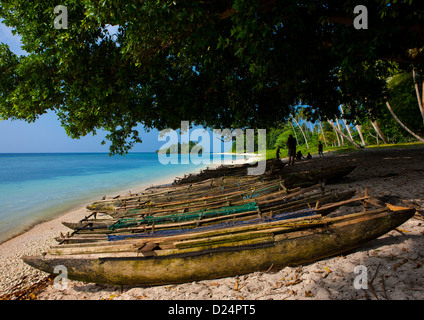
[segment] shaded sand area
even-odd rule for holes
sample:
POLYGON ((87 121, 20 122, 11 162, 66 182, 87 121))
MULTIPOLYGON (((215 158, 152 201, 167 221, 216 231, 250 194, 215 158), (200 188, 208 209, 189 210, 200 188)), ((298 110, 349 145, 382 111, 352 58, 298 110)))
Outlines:
MULTIPOLYGON (((120 287, 69 281, 65 287, 54 286, 51 280, 37 283, 38 290, 32 290, 31 298, 42 299, 113 299, 117 300, 138 299, 188 299, 192 300, 223 299, 252 300, 277 299, 424 299, 424 207, 424 146, 415 146, 410 148, 365 149, 360 151, 341 154, 326 154, 324 158, 315 157, 311 160, 297 162, 293 167, 285 167, 286 172, 291 172, 342 164, 354 164, 358 167, 345 178, 329 187, 343 190, 354 189, 363 192, 366 187, 373 196, 391 196, 385 198, 392 203, 402 205, 401 199, 413 200, 418 210, 416 215, 398 228, 379 238, 343 255, 296 267, 289 267, 279 270, 273 270, 271 265, 267 272, 259 272, 233 277, 174 285, 151 287, 120 287)), ((82 208, 56 219, 39 225, 27 232, 7 242, 0 245, 0 294, 9 294, 28 287, 46 278, 46 274, 26 266, 19 258, 23 255, 39 254, 57 242, 52 238, 62 232, 69 230, 60 223, 64 221, 75 221, 85 217, 86 209, 82 208)), ((331 215, 339 214, 347 208, 342 208, 331 215)), ((23 297, 29 297, 28 291, 23 297)))

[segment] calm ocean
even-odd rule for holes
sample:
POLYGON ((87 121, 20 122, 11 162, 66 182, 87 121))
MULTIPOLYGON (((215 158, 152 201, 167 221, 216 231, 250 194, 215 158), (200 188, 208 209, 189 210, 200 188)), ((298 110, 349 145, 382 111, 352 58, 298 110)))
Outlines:
MULTIPOLYGON (((199 171, 208 165, 202 164, 160 164, 157 153, 131 153, 125 156, 115 156, 111 157, 105 153, 57 153, 35 154, 0 154, 0 242, 16 234, 41 221, 51 219, 73 209, 87 204, 91 201, 99 199, 106 195, 111 196, 116 195, 121 192, 138 191, 142 188, 168 180, 172 180, 177 176, 182 176, 186 173, 199 171)), ((230 160, 235 157, 231 155, 222 155, 222 160, 230 160)))

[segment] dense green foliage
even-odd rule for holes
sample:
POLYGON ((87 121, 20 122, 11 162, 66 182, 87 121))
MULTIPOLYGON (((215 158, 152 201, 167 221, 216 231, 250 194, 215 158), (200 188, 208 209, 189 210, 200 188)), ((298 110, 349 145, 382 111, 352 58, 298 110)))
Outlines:
POLYGON ((178 128, 182 120, 212 128, 261 128, 280 127, 300 103, 311 107, 304 113, 311 119, 334 118, 340 104, 349 105, 348 120, 381 113, 386 87, 386 77, 391 75, 394 60, 402 70, 415 63, 420 73, 423 60, 424 17, 420 1, 364 0, 360 3, 368 8, 369 29, 357 31, 353 26, 355 1, 317 0, 231 0, 203 1, 159 0, 141 1, 119 0, 64 0, 59 3, 66 6, 69 12, 68 29, 54 29, 54 8, 58 3, 52 0, 0 0, 0 17, 22 37, 23 47, 29 55, 17 57, 4 45, 0 45, 0 119, 21 119, 34 122, 41 114, 54 110, 69 136, 76 138, 103 129, 109 132, 107 138, 112 142, 111 153, 124 153, 140 140, 136 127, 141 124, 147 129, 178 128), (111 35, 109 26, 115 26, 117 32, 111 35))
MULTIPOLYGON (((189 141, 188 149, 186 143, 181 144, 181 143, 174 144, 164 150, 160 149, 155 151, 158 153, 160 152, 166 154, 181 154, 183 149, 184 150, 188 150, 188 153, 190 153, 194 147, 198 144, 197 142, 189 141)), ((199 146, 195 149, 195 153, 202 154, 203 152, 203 147, 199 146)))
MULTIPOLYGON (((275 153, 278 146, 281 147, 281 157, 287 157, 287 151, 286 142, 290 134, 296 137, 298 144, 296 149, 301 151, 304 156, 308 153, 314 154, 317 153, 319 140, 325 145, 324 150, 334 150, 352 148, 353 146, 348 140, 342 139, 338 133, 334 130, 328 122, 307 122, 305 115, 305 110, 309 107, 299 106, 297 110, 296 114, 301 123, 302 130, 298 127, 294 121, 290 120, 286 122, 278 128, 272 128, 267 131, 267 158, 275 158, 275 153), (306 143, 305 138, 308 140, 308 146, 306 143)), ((424 131, 423 118, 420 113, 418 105, 418 101, 413 81, 412 72, 401 72, 390 78, 388 82, 388 88, 386 93, 394 111, 399 119, 409 128, 419 135, 424 136, 424 131)), ((417 141, 418 140, 402 128, 393 117, 385 106, 381 104, 381 108, 375 114, 375 119, 389 144, 403 144, 417 141)), ((379 137, 371 123, 371 118, 364 118, 357 122, 361 124, 361 131, 366 145, 382 145, 383 141, 379 137)), ((345 135, 349 137, 348 127, 353 138, 357 143, 362 143, 358 130, 353 124, 343 119, 339 119, 340 128, 345 135)), ((416 80, 420 87, 424 88, 422 76, 417 75, 416 80)), ((421 89, 420 96, 424 93, 421 89)), ((235 143, 232 150, 235 151, 235 143)), ((348 108, 344 107, 345 112, 348 108)))

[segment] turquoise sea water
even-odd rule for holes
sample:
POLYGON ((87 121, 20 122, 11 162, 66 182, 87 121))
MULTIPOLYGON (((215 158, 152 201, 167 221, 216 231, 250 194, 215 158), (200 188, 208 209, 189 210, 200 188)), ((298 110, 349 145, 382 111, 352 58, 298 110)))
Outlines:
MULTIPOLYGON (((186 173, 199 171, 209 165, 203 164, 160 164, 157 153, 131 153, 125 156, 115 156, 111 157, 105 153, 47 153, 45 154, 0 154, 0 243, 16 234, 41 221, 51 219, 70 210, 87 204, 91 201, 99 199, 106 195, 111 196, 130 191, 136 192, 145 187, 162 183, 167 179, 169 183, 177 176, 182 176, 186 173)), ((223 160, 234 159, 233 155, 222 155, 223 160)))

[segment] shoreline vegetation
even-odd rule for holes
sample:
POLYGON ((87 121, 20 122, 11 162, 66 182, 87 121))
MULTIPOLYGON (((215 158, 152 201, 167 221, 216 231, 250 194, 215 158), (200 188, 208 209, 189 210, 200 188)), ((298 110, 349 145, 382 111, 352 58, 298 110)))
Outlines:
POLYGON ((189 143, 182 143, 182 145, 179 141, 177 144, 173 144, 166 148, 163 148, 156 150, 156 153, 161 154, 166 154, 168 155, 172 153, 173 154, 182 154, 194 152, 198 154, 202 154, 204 149, 204 148, 199 145, 198 146, 198 142, 189 141, 189 143))
MULTIPOLYGON (((192 299, 260 299, 264 298, 277 299, 372 299, 376 297, 368 290, 357 290, 352 287, 354 265, 366 265, 373 273, 377 265, 385 272, 386 280, 382 280, 392 298, 405 299, 423 299, 424 295, 422 290, 410 290, 411 285, 415 288, 423 288, 424 270, 424 262, 420 257, 424 256, 424 227, 418 218, 412 218, 399 228, 344 256, 330 258, 308 265, 267 272, 257 272, 242 277, 218 279, 211 281, 203 281, 187 284, 143 288, 129 287, 122 290, 112 286, 92 285, 70 280, 69 288, 65 290, 55 289, 52 285, 53 278, 42 272, 25 265, 21 259, 22 255, 34 255, 42 253, 55 242, 54 237, 69 230, 62 225, 62 221, 75 221, 87 215, 86 207, 82 207, 68 212, 52 220, 35 225, 27 231, 7 241, 0 244, 0 297, 8 299, 192 299), (394 270, 390 273, 379 265, 385 266, 394 270), (402 273, 395 272, 396 269, 402 269, 402 273), (341 281, 341 277, 346 277, 347 281, 341 281), (241 291, 242 285, 247 289, 241 291)), ((288 173, 308 169, 343 163, 351 163, 359 166, 347 178, 331 187, 342 190, 346 188, 368 189, 375 195, 389 195, 394 199, 414 200, 424 207, 424 182, 416 177, 423 174, 424 144, 413 144, 369 146, 359 152, 350 148, 325 150, 325 158, 319 158, 313 152, 313 160, 299 160, 294 166, 284 168, 288 173)), ((240 163, 257 161, 261 156, 251 154, 248 158, 242 159, 240 163)), ((155 185, 172 183, 174 176, 158 181, 155 185)), ((381 296, 383 290, 378 288, 377 296, 381 296)))
MULTIPOLYGON (((405 142, 407 143, 390 144, 368 145, 362 149, 358 149, 351 145, 349 146, 338 147, 336 146, 328 147, 324 147, 324 154, 329 154, 333 153, 338 154, 353 152, 358 152, 365 151, 370 149, 375 150, 381 149, 398 148, 413 148, 419 146, 424 146, 424 142, 405 142)), ((297 151, 301 150, 303 157, 309 152, 313 156, 318 157, 318 146, 313 146, 308 149, 303 145, 301 145, 296 148, 297 151)), ((267 149, 266 159, 271 159, 275 158, 277 148, 272 149, 267 149)), ((280 149, 280 158, 287 158, 288 149, 280 149)))

